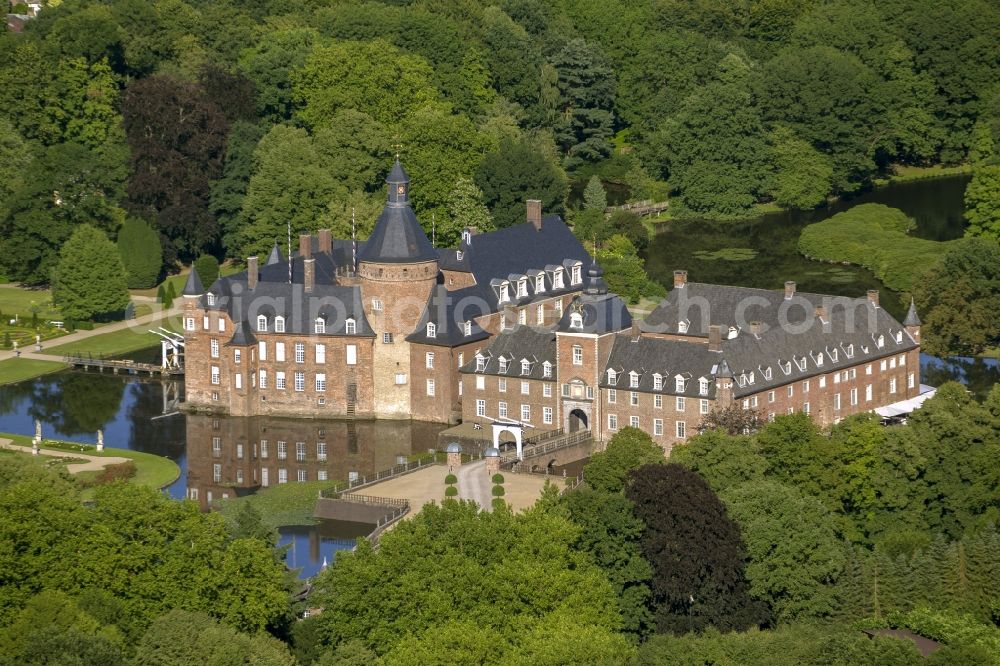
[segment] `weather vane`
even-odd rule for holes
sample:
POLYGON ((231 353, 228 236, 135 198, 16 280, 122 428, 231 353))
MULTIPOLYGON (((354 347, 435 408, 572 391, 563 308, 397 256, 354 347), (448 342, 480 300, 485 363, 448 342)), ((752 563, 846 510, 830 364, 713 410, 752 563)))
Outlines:
POLYGON ((400 156, 400 152, 403 146, 403 144, 399 142, 398 137, 396 142, 390 146, 395 152, 395 157, 398 162, 400 156))

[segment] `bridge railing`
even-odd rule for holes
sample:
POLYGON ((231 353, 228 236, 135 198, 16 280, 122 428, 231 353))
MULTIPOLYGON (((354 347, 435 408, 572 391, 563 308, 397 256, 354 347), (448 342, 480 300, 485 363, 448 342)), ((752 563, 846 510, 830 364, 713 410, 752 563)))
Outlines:
POLYGON ((353 480, 338 482, 320 491, 319 496, 325 498, 335 498, 348 491, 374 484, 380 481, 402 475, 429 465, 437 464, 440 457, 437 453, 419 457, 415 460, 399 464, 370 476, 366 475, 353 480))

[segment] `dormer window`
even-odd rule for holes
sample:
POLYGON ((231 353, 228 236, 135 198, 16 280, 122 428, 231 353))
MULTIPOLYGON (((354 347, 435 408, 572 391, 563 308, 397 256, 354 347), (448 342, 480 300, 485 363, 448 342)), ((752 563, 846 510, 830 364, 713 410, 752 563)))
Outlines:
POLYGON ((542 293, 545 291, 544 274, 538 274, 535 279, 535 294, 542 293))
POLYGON ((675 376, 675 389, 677 393, 683 393, 685 389, 686 380, 681 376, 675 376))
POLYGON ((576 312, 570 313, 570 327, 572 328, 583 329, 583 318, 581 314, 576 312))
POLYGON ((518 298, 527 297, 527 278, 520 278, 517 283, 517 292, 518 298))
POLYGON ((285 321, 284 317, 280 316, 275 316, 275 332, 280 333, 285 333, 285 321))
POLYGON ((464 254, 461 250, 456 250, 456 260, 458 261, 462 261, 464 254))
POLYGON ((500 295, 499 299, 501 303, 506 302, 510 300, 509 291, 509 283, 505 281, 500 286, 500 295))
POLYGON ((499 372, 503 374, 507 373, 508 367, 508 359, 503 357, 499 357, 499 372))
POLYGON ((801 358, 796 361, 800 371, 806 371, 807 359, 804 357, 801 358))
POLYGON ((429 338, 436 338, 436 324, 429 322, 426 326, 426 336, 429 338))
POLYGON ((548 361, 543 362, 543 377, 548 378, 552 377, 552 364, 548 361))
POLYGON ((678 332, 684 334, 688 332, 689 324, 690 323, 686 320, 678 322, 678 332))
POLYGON ((267 332, 268 329, 267 324, 267 319, 265 315, 258 315, 257 320, 257 332, 267 332))
POLYGON ((639 374, 634 371, 629 372, 630 388, 637 388, 639 384, 639 374))
POLYGON ((571 283, 575 285, 580 284, 582 280, 581 273, 581 264, 577 264, 572 266, 571 273, 571 283))
POLYGON ((828 351, 830 357, 832 362, 836 363, 838 360, 839 354, 837 349, 833 349, 828 351))
POLYGON ((613 369, 608 369, 607 373, 609 385, 614 386, 617 384, 617 372, 613 369))
POLYGON ((326 332, 325 324, 325 320, 321 318, 317 318, 314 323, 314 332, 318 334, 322 334, 326 332))
POLYGON ((816 362, 817 367, 822 367, 824 363, 824 359, 822 353, 821 353, 814 358, 815 364, 816 362))
POLYGON ((214 293, 208 292, 206 298, 207 305, 212 306, 216 305, 216 297, 214 293))
POLYGON ((707 395, 709 391, 709 380, 702 376, 699 380, 699 395, 707 395))
POLYGON ((748 381, 750 385, 755 383, 755 372, 751 371, 748 377, 748 381))
POLYGON ((471 321, 468 321, 464 322, 464 335, 469 337, 472 333, 472 326, 471 321))
POLYGON ((352 318, 348 318, 345 323, 345 330, 347 335, 356 335, 356 320, 352 318))
POLYGON ((554 272, 553 277, 554 289, 561 289, 564 287, 563 280, 563 271, 561 268, 557 268, 554 272))
POLYGON ((791 363, 790 361, 782 363, 779 359, 779 367, 782 369, 783 373, 787 375, 791 373, 791 363))
POLYGON ((772 378, 772 370, 769 366, 763 370, 763 373, 765 380, 771 380, 772 378))
POLYGON ((876 341, 877 347, 880 348, 884 347, 885 342, 884 335, 879 335, 876 341))
POLYGON ((737 337, 739 332, 737 328, 732 326, 729 328, 728 339, 733 339, 737 337))
POLYGON ((485 371, 486 362, 486 358, 480 354, 476 354, 476 371, 481 372, 485 371))
POLYGON ((526 375, 530 374, 531 368, 531 363, 526 359, 521 360, 521 374, 526 375))
POLYGON ((469 229, 465 229, 462 233, 462 243, 465 245, 471 245, 471 240, 472 234, 469 229))
POLYGON ((895 340, 897 344, 901 344, 902 342, 902 331, 898 331, 895 335, 895 340))
POLYGON ((847 358, 853 358, 854 354, 854 344, 852 343, 845 348, 844 348, 847 358))
POLYGON ((656 372, 653 376, 653 389, 656 391, 661 391, 663 387, 663 376, 656 372))

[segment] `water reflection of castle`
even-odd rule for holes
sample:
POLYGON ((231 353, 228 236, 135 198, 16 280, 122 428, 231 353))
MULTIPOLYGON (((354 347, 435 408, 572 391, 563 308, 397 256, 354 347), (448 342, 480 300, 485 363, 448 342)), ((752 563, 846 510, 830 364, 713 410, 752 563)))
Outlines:
POLYGON ((198 502, 205 511, 213 500, 249 494, 269 485, 310 481, 333 481, 368 476, 397 464, 401 458, 433 449, 443 425, 422 422, 279 419, 268 417, 229 417, 217 415, 187 414, 187 498, 198 502))

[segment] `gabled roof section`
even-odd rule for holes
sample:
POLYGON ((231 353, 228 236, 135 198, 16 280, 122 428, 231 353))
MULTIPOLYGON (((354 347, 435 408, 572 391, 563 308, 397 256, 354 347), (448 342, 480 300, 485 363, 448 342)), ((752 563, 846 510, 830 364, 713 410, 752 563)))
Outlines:
POLYGON ((277 242, 275 242, 271 250, 265 265, 271 265, 283 262, 284 260, 280 249, 277 242))
MULTIPOLYGON (((460 319, 456 308, 457 300, 449 296, 447 289, 442 285, 438 285, 432 290, 420 321, 414 331, 406 337, 407 342, 443 346, 457 346, 489 338, 489 334, 480 327, 473 319, 465 320, 460 319), (435 323, 435 334, 433 338, 427 335, 427 323, 435 323), (469 323, 469 335, 465 334, 467 320, 469 323)), ((466 316, 473 316, 469 313, 462 312, 466 316)))
MULTIPOLYGON (((553 367, 556 361, 556 344, 555 335, 548 331, 525 326, 518 326, 511 330, 501 333, 494 337, 490 344, 482 353, 486 361, 484 370, 477 374, 501 375, 517 379, 538 379, 555 380, 554 371, 552 377, 544 377, 544 365, 546 361, 553 367), (520 363, 521 358, 536 359, 531 365, 530 374, 520 375, 520 363), (504 358, 511 362, 506 373, 499 373, 499 358, 504 358)), ((476 361, 474 356, 469 363, 460 368, 460 372, 476 374, 476 361)))
POLYGON ((674 377, 680 375, 688 378, 711 377, 713 369, 718 362, 718 354, 709 351, 706 345, 699 343, 648 337, 633 338, 626 335, 620 335, 615 338, 613 346, 601 377, 600 387, 694 397, 711 398, 715 396, 715 383, 709 380, 707 393, 701 394, 698 381, 686 381, 683 392, 677 393, 674 377), (618 372, 617 384, 613 385, 608 382, 608 368, 618 372), (638 387, 631 387, 628 376, 631 371, 639 374, 638 387), (655 375, 661 375, 662 389, 655 390, 655 375), (623 381, 622 374, 627 375, 623 381))
POLYGON ((205 293, 205 290, 199 275, 193 264, 182 291, 182 296, 200 296, 205 293))
POLYGON ((632 318, 625 303, 618 295, 610 293, 596 294, 585 293, 576 297, 564 311, 562 317, 555 327, 558 332, 569 333, 580 333, 600 335, 622 331, 632 326, 632 318), (571 325, 575 314, 582 315, 582 327, 575 327, 571 325))
POLYGON ((233 335, 227 345, 230 346, 251 346, 257 344, 257 340, 253 332, 252 327, 246 319, 237 323, 233 335))

